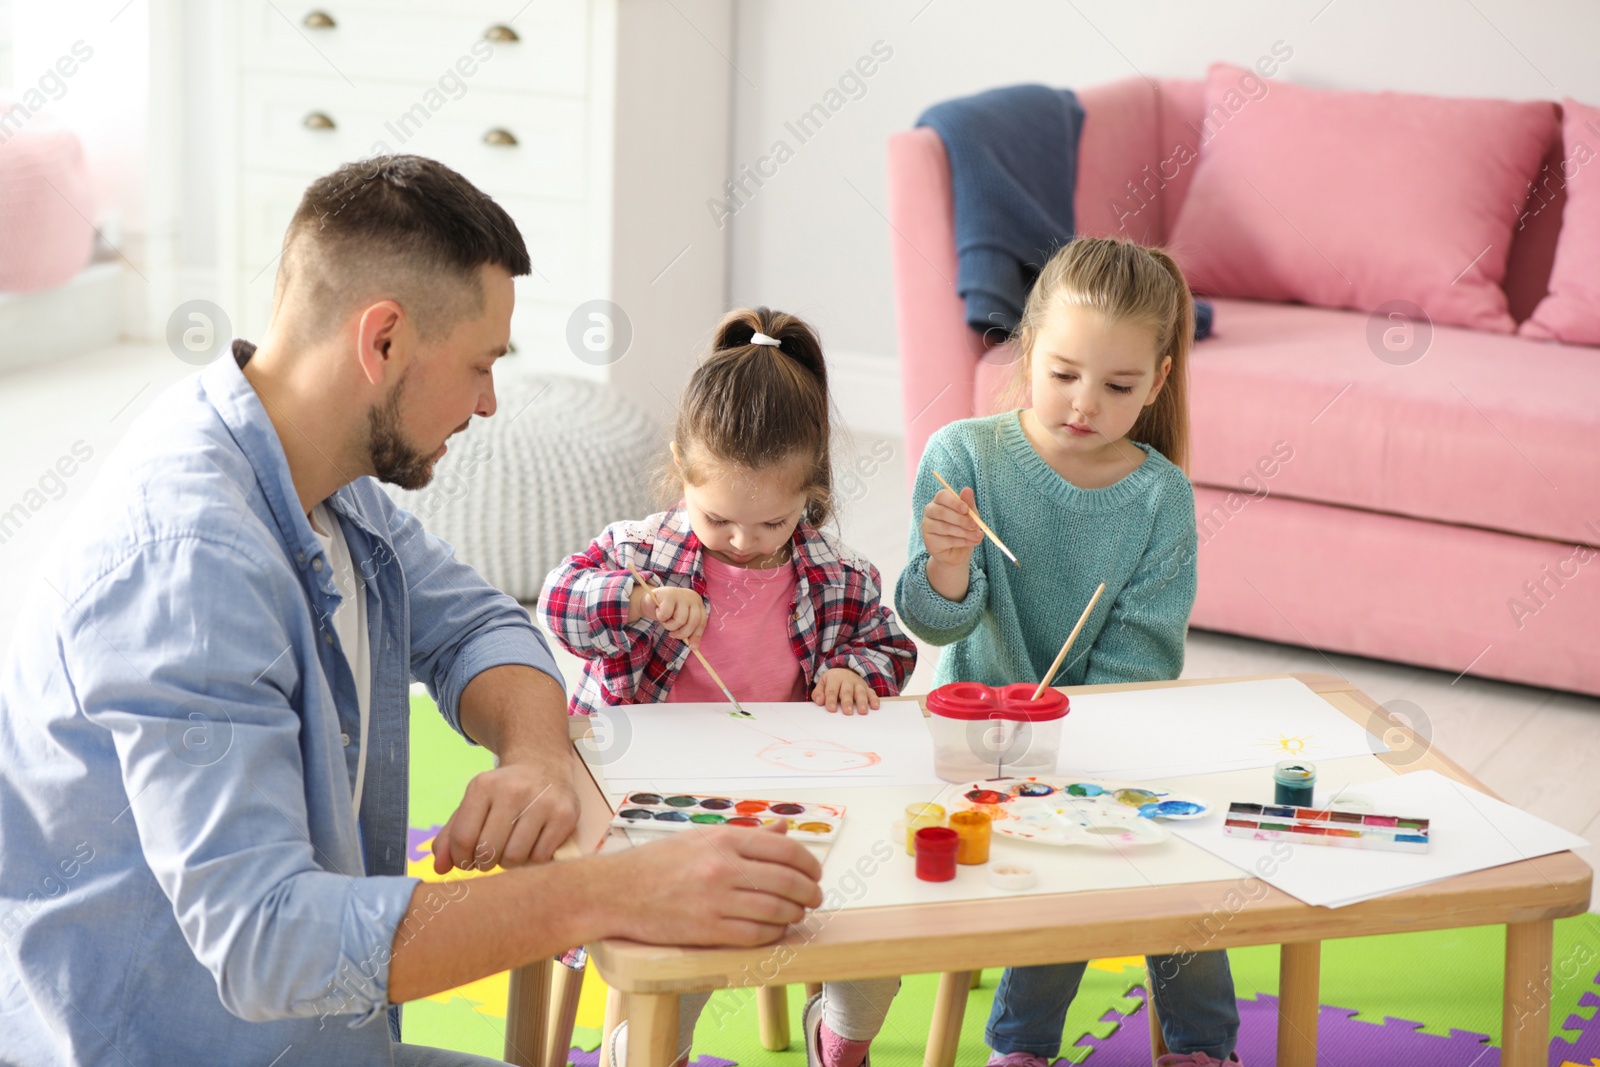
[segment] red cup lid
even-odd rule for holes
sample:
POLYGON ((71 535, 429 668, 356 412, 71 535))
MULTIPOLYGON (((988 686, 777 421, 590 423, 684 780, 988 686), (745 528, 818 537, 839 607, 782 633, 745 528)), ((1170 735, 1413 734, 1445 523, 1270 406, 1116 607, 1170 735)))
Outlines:
POLYGON ((955 682, 936 688, 927 697, 927 707, 930 713, 951 719, 973 721, 997 719, 1036 722, 1052 721, 1063 717, 1069 712, 1070 702, 1065 695, 1054 689, 1047 689, 1037 700, 1031 699, 1037 684, 1017 683, 997 688, 974 682, 955 682))

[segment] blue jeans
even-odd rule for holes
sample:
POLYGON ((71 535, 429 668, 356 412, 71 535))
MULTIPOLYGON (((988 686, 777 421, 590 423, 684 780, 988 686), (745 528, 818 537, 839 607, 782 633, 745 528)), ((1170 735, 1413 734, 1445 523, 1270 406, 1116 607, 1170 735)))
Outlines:
MULTIPOLYGON (((1225 1062, 1233 1051, 1239 1028, 1239 1017, 1227 955, 1223 949, 1190 954, 1186 962, 1179 956, 1147 956, 1153 997, 1167 1046, 1172 1053, 1205 1053, 1225 1062)), ((998 987, 986 1031, 986 1043, 998 1054, 1021 1052, 1052 1058, 1061 1050, 1066 1012, 1078 989, 1086 964, 1076 962, 1006 969, 998 987)))

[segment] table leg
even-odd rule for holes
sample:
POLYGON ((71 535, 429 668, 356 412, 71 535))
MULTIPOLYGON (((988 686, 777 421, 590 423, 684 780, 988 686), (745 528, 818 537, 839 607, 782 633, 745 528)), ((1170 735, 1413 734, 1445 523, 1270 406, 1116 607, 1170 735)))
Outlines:
POLYGON ((1529 922, 1508 924, 1506 928, 1506 953, 1502 1034, 1501 1067, 1529 1067, 1546 1064, 1548 1054, 1553 920, 1536 920, 1529 922))
POLYGON ((759 1039, 762 1047, 768 1051, 784 1051, 790 1046, 791 1038, 786 985, 756 986, 759 1039))
POLYGON ((565 1067, 571 1048, 571 1041, 586 968, 573 969, 556 960, 552 965, 552 980, 544 1055, 544 1067, 565 1067))
POLYGON ((1320 942, 1284 943, 1280 949, 1280 981, 1277 1059, 1278 1067, 1316 1067, 1316 1054, 1320 976, 1320 942))
POLYGON ((924 1067, 953 1067, 955 1059, 971 983, 972 972, 948 972, 940 975, 924 1063, 924 1067))
POLYGON ((634 993, 627 996, 628 1046, 626 1067, 671 1067, 676 1061, 679 1048, 678 1028, 679 998, 677 994, 648 994, 634 993))
POLYGON ((513 970, 510 975, 503 1059, 517 1067, 538 1067, 544 1051, 551 976, 551 959, 545 958, 513 970))
POLYGON ((613 987, 608 987, 602 1026, 602 1049, 608 1048, 612 1034, 620 1023, 626 1018, 626 1012, 624 994, 620 991, 613 987))

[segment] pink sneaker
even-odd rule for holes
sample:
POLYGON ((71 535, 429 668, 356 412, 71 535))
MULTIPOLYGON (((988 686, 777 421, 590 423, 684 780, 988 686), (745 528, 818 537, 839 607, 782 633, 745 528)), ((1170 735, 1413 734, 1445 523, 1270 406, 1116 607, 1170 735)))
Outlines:
POLYGON ((1202 1052, 1183 1054, 1165 1054, 1156 1061, 1156 1067, 1223 1067, 1234 1064, 1242 1065, 1242 1061, 1235 1051, 1225 1062, 1202 1052))
POLYGON ((987 1067, 1050 1067, 1051 1058, 1030 1053, 1016 1052, 1002 1055, 998 1054, 992 1055, 988 1062, 987 1067))

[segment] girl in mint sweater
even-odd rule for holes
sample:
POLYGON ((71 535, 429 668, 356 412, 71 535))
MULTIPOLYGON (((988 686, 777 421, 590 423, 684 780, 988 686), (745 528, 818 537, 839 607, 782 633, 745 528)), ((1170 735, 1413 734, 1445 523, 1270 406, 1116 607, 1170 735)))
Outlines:
MULTIPOLYGON (((913 498, 923 517, 897 588, 896 605, 904 625, 924 640, 943 647, 934 684, 963 680, 995 685, 1040 680, 1077 615, 1102 580, 1107 588, 1054 684, 1071 685, 1170 680, 1182 671, 1186 627, 1195 596, 1196 518, 1187 465, 1186 369, 1193 336, 1193 307, 1187 284, 1170 255, 1120 240, 1079 238, 1058 251, 1043 269, 1029 297, 1015 340, 1020 357, 1019 391, 1025 388, 1032 406, 995 416, 957 421, 933 434, 922 457, 913 498), (1013 565, 979 529, 968 510, 979 512, 1022 563, 1013 565), (940 488, 934 470, 960 490, 960 497, 940 488)), ((1239 1022, 1225 951, 1149 957, 1154 1000, 1171 1055, 1162 1065, 1232 1063, 1239 1022)), ((998 988, 986 1033, 994 1066, 1043 1067, 1059 1052, 1066 1013, 1086 965, 1073 963, 1007 969, 998 988)))

